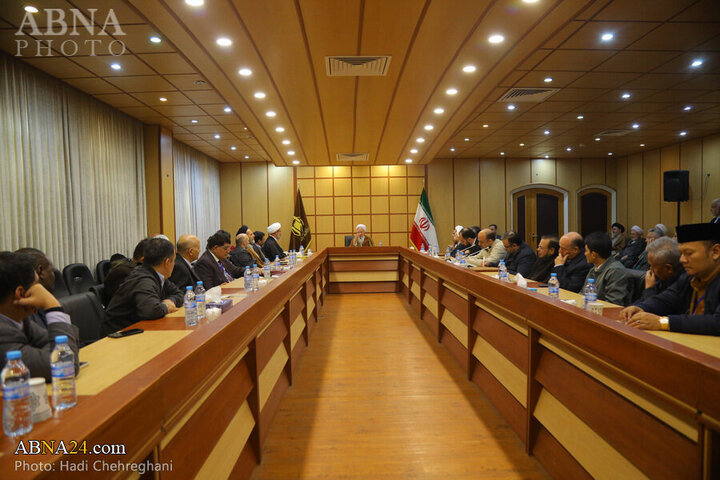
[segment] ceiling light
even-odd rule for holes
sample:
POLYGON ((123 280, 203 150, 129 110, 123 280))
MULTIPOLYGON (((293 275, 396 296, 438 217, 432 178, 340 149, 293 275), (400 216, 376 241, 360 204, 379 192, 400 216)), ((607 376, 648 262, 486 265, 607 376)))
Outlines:
POLYGON ((524 147, 526 145, 524 143, 520 143, 519 145, 520 147, 524 147))
POLYGON ((446 111, 442 108, 440 107, 438 107, 434 109, 433 112, 438 115, 442 114, 446 111))
POLYGON ((466 137, 465 139, 464 137, 464 141, 466 142, 469 142, 470 140, 470 139, 466 137))
POLYGON ((687 132, 686 131, 682 131, 678 134, 681 136, 686 136, 687 134, 687 132))
POLYGON ((639 147, 645 147, 645 144, 643 143, 639 145, 641 146, 639 147))
POLYGON ((427 131, 430 131, 434 129, 434 126, 430 124, 426 124, 423 128, 427 131))
POLYGON ((412 154, 416 154, 418 153, 418 149, 414 148, 410 150, 411 155, 412 154))
POLYGON ((162 39, 158 36, 154 35, 149 38, 150 42, 155 43, 161 43, 162 39))
POLYGON ((535 3, 539 0, 522 0, 524 4, 525 3, 535 3))
POLYGON ((608 152, 608 156, 612 156, 614 154, 612 152, 608 152))
POLYGON ((291 143, 291 141, 287 139, 283 139, 285 140, 282 140, 282 144, 285 145, 290 145, 291 143))
POLYGON ((244 157, 245 159, 249 159, 250 158, 249 155, 245 155, 244 157))
POLYGON ((602 139, 599 137, 595 137, 594 141, 595 139, 595 141, 599 141, 602 139))
POLYGON ((448 88, 445 93, 448 95, 456 95, 458 92, 459 91, 455 88, 448 88))
POLYGON ((224 107, 223 111, 226 113, 230 113, 232 110, 229 106, 225 106, 227 107, 224 107))
POLYGON ((413 160, 410 158, 406 158, 405 161, 405 163, 412 163, 413 160))
POLYGON ((463 72, 468 73, 472 73, 476 71, 476 67, 473 65, 467 65, 462 68, 463 72))
POLYGON ((683 107, 684 112, 685 111, 690 111, 693 107, 690 105, 683 107))
POLYGON ((232 146, 229 148, 234 151, 238 148, 237 147, 233 145, 234 146, 232 146))
POLYGON ((553 80, 553 78, 551 77, 545 77, 543 81, 546 83, 551 83, 553 80))
POLYGON ((633 124, 632 127, 634 129, 639 129, 640 127, 640 125, 636 123, 637 124, 633 124))
POLYGON ((167 98, 165 97, 159 97, 159 101, 164 102, 168 101, 167 100, 167 98))
POLYGON ((118 63, 113 63, 110 65, 111 69, 118 71, 122 69, 122 66, 118 63))
POLYGON ((279 126, 275 128, 275 131, 279 133, 281 133, 285 131, 284 127, 280 126, 279 126))
POLYGON ((579 121, 580 120, 584 119, 584 116, 583 115, 579 115, 576 117, 579 121))
POLYGON ((569 152, 573 150, 572 149, 571 147, 567 147, 566 150, 567 151, 569 152))
POLYGON ((703 64, 703 60, 699 59, 695 59, 691 64, 691 67, 696 68, 702 65, 703 64))
POLYGON ((204 0, 185 0, 185 3, 190 6, 197 7, 201 6, 204 4, 204 0))
POLYGON ((291 162, 295 165, 299 165, 300 163, 300 161, 298 160, 294 160, 291 162))
POLYGON ((39 10, 36 7, 27 5, 29 6, 24 6, 24 10, 29 13, 38 13, 39 10))
POLYGON ((220 135, 219 134, 215 134, 214 137, 216 139, 220 139, 220 135))
POLYGON ((549 155, 545 155, 544 158, 547 159, 549 158, 549 155))
POLYGON ((216 39, 216 44, 222 47, 227 47, 231 45, 232 45, 232 41, 229 38, 223 37, 216 39))
POLYGON ((417 143, 421 143, 425 142, 425 139, 423 137, 419 137, 415 139, 417 143))
POLYGON ((191 123, 193 124, 197 124, 198 122, 198 120, 196 119, 191 119, 191 123))
POLYGON ((494 34, 489 37, 488 40, 491 43, 496 44, 500 43, 504 41, 504 36, 499 34, 494 34))
POLYGON ((624 99, 629 99, 631 96, 631 94, 627 92, 626 92, 621 95, 621 97, 624 99))
POLYGON ((272 118, 276 116, 276 112, 272 111, 268 111, 264 114, 268 117, 272 118))
POLYGON ((456 149, 453 147, 454 148, 450 148, 451 153, 452 152, 455 152, 456 149))
POLYGON ((512 111, 516 109, 516 106, 514 104, 510 104, 508 105, 507 106, 507 110, 512 111))
POLYGON ((500 152, 500 155, 503 156, 505 155, 505 152, 500 152))
POLYGON ((246 77, 252 75, 252 70, 248 68, 240 68, 238 72, 241 76, 245 76, 246 77))
POLYGON ((288 149, 287 154, 292 156, 295 155, 295 151, 291 150, 289 150, 288 149))
POLYGON ((487 124, 483 124, 483 128, 487 128, 490 126, 487 124))
POLYGON ((542 133, 544 133, 544 135, 549 135, 551 132, 548 130, 546 130, 542 133))
POLYGON ((614 34, 610 33, 603 33, 605 34, 601 35, 601 40, 606 42, 611 40, 614 38, 614 34))
POLYGON ((266 98, 266 94, 264 92, 260 91, 254 93, 254 97, 257 99, 262 99, 266 98))

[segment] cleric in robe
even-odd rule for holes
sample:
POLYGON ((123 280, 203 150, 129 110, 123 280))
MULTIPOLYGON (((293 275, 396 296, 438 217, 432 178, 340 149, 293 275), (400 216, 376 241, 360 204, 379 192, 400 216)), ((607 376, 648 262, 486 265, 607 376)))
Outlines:
POLYGON ((280 259, 286 258, 286 254, 283 250, 278 241, 281 237, 282 231, 280 222, 276 222, 266 228, 269 235, 263 245, 262 250, 266 258, 273 262, 276 257, 280 259))

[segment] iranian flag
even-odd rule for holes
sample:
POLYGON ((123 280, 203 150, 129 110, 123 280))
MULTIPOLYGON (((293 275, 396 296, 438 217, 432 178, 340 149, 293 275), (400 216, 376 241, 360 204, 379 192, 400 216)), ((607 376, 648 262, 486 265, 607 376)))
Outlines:
POLYGON ((428 250, 430 246, 438 247, 438 241, 433 219, 426 192, 423 188, 414 220, 411 233, 410 238, 416 249, 419 250, 423 247, 428 250))

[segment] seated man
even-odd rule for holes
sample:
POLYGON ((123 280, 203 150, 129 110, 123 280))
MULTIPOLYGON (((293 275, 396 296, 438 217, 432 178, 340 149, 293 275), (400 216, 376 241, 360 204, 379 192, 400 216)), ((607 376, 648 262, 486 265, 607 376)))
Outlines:
POLYGON ((497 266, 500 260, 505 259, 507 253, 502 241, 496 237, 495 233, 488 229, 484 229, 479 232, 477 236, 477 243, 480 250, 475 254, 468 258, 468 263, 477 266, 497 266))
POLYGON ((278 241, 281 238, 282 232, 280 223, 276 222, 269 226, 268 227, 268 237, 265 241, 262 248, 264 255, 272 262, 277 257, 280 259, 286 258, 287 254, 283 250, 278 241))
POLYGON ((614 254, 617 254, 625 248, 627 242, 627 238, 625 232, 625 226, 617 222, 612 224, 611 228, 612 234, 612 240, 613 250, 614 254))
POLYGON ((42 377, 51 382, 50 355, 55 346, 55 337, 61 335, 68 336, 68 344, 74 353, 76 374, 78 370, 78 331, 55 297, 39 282, 35 267, 36 260, 28 254, 0 252, 0 359, 0 364, 4 364, 7 351, 20 350, 23 363, 29 368, 31 377, 42 377), (47 323, 47 329, 27 318, 41 308, 47 323))
POLYGON ((199 279, 194 270, 192 263, 198 258, 200 251, 200 241, 196 236, 190 235, 183 235, 178 239, 177 246, 177 253, 175 259, 175 264, 169 280, 174 284, 182 291, 188 286, 195 287, 199 279))
POLYGON ((553 236, 542 236, 537 249, 537 259, 533 265, 527 278, 538 282, 545 283, 549 280, 551 270, 554 266, 554 261, 558 254, 559 250, 559 245, 557 237, 553 236))
POLYGON ((253 257, 252 252, 249 246, 249 238, 247 234, 241 233, 236 236, 236 247, 230 254, 228 258, 235 266, 240 268, 244 271, 245 267, 252 267, 253 264, 257 264, 257 260, 253 257))
POLYGON ((647 251, 650 267, 645 276, 645 289, 642 294, 641 300, 648 299, 664 291, 675 283, 680 276, 685 271, 680 261, 680 252, 676 241, 668 237, 661 237, 649 244, 647 251))
POLYGON ((249 245, 250 251, 259 266, 264 265, 266 258, 263 252, 261 247, 256 243, 255 238, 255 233, 248 227, 245 233, 248 237, 249 241, 249 245))
POLYGON ((206 290, 208 290, 224 283, 230 282, 235 278, 239 278, 244 274, 244 270, 232 264, 228 259, 230 251, 230 234, 223 230, 219 230, 208 238, 205 252, 199 258, 196 262, 194 268, 196 274, 203 283, 206 290))
POLYGON ((175 248, 170 241, 160 238, 151 238, 144 247, 144 257, 142 265, 134 269, 120 287, 108 305, 106 312, 106 318, 102 332, 106 334, 123 329, 141 320, 154 320, 176 311, 183 303, 183 294, 168 278, 172 273, 175 263, 175 248))
POLYGON ((475 231, 471 228, 463 228, 460 234, 460 241, 462 245, 456 252, 462 252, 463 255, 472 255, 480 251, 482 247, 477 244, 477 236, 475 231))
POLYGON ((458 224, 452 231, 452 236, 453 244, 449 245, 451 249, 451 256, 454 257, 458 249, 464 248, 464 244, 460 240, 460 233, 464 228, 458 224))
POLYGON ((632 267, 633 270, 640 270, 647 271, 650 267, 648 259, 648 253, 649 247, 655 239, 659 238, 663 236, 662 232, 653 227, 649 229, 646 238, 646 247, 640 255, 635 263, 632 267))
POLYGON ((119 260, 112 263, 111 269, 106 278, 104 283, 105 291, 105 295, 109 303, 121 285, 133 270, 137 266, 143 263, 143 250, 150 238, 144 238, 135 247, 132 260, 119 260))
POLYGON ((265 239, 265 233, 261 231, 254 231, 254 244, 262 250, 262 246, 264 245, 265 239))
POLYGON ((585 243, 582 236, 576 232, 569 232, 560 238, 559 243, 559 254, 555 259, 551 273, 556 273, 560 284, 560 288, 574 292, 579 292, 583 288, 586 277, 592 266, 587 261, 584 254, 585 248, 585 243))
POLYGON ((715 198, 711 203, 710 211, 713 216, 713 217, 710 221, 710 223, 720 223, 720 198, 715 198))
POLYGON ((503 234, 502 238, 502 242, 507 254, 505 262, 509 274, 515 274, 519 273, 524 277, 528 276, 536 260, 536 256, 529 245, 523 241, 519 234, 511 231, 503 234))
MULTIPOLYGON (((585 256, 589 264, 594 265, 586 276, 585 285, 590 278, 595 278, 595 289, 598 300, 601 300, 624 306, 630 303, 632 293, 628 277, 622 264, 614 259, 612 255, 612 242, 609 236, 603 232, 595 232, 588 235, 585 240, 585 256)), ((584 296, 586 286, 579 292, 584 296)))
POLYGON ((720 223, 679 225, 676 230, 679 244, 680 260, 686 270, 674 284, 661 293, 648 299, 644 299, 621 311, 621 317, 630 325, 641 329, 666 330, 688 333, 720 336, 720 223))
POLYGON ((370 247, 374 246, 372 239, 368 236, 366 234, 367 227, 363 224, 357 224, 354 235, 350 247, 370 247))
MULTIPOLYGON (((35 271, 37 274, 39 283, 49 292, 53 292, 55 281, 54 265, 46 255, 41 251, 34 248, 29 247, 18 249, 15 253, 28 255, 33 258, 35 271)), ((47 320, 45 312, 42 308, 38 308, 35 312, 28 316, 27 319, 35 322, 42 327, 47 328, 47 320)))
POLYGON ((497 235, 497 230, 498 228, 496 224, 491 224, 486 228, 489 230, 496 235, 497 235))
POLYGON ((645 248, 646 244, 645 240, 643 238, 644 230, 636 225, 631 228, 630 235, 630 239, 627 243, 625 248, 621 252, 617 254, 616 258, 626 267, 630 268, 634 265, 645 248))

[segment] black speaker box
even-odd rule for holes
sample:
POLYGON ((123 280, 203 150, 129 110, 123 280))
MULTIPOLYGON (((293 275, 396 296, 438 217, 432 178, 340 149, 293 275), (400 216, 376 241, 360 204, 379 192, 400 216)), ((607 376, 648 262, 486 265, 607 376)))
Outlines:
POLYGON ((689 200, 689 171, 685 170, 671 170, 663 172, 664 178, 664 201, 671 202, 680 202, 689 200))

